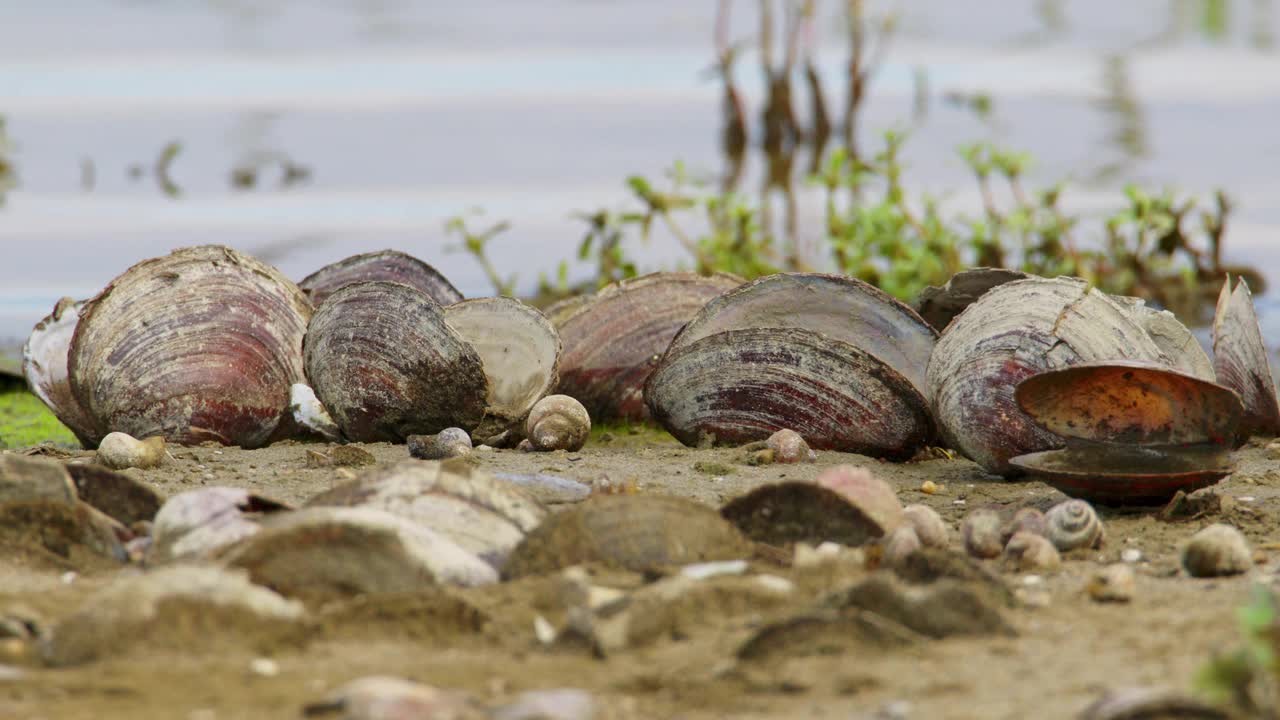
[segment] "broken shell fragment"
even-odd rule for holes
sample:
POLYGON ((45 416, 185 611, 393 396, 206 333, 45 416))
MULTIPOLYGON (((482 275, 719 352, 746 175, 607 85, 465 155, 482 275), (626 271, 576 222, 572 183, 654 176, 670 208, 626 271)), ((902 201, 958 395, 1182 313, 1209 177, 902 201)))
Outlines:
POLYGON ((321 402, 316 397, 313 389, 304 383, 296 383, 291 386, 290 399, 290 410, 294 421, 299 428, 316 434, 331 442, 343 442, 340 430, 321 402))
POLYGON ((59 420, 71 430, 85 447, 93 447, 99 434, 95 428, 97 423, 74 396, 68 372, 68 353, 84 302, 77 302, 67 296, 59 300, 50 314, 37 323, 23 348, 22 371, 32 392, 40 398, 59 420))
POLYGON ((164 438, 158 436, 140 440, 121 432, 112 432, 105 436, 100 443, 97 450, 97 460, 105 467, 116 470, 132 468, 148 469, 159 466, 166 457, 164 438))
POLYGON ((557 384, 561 341, 554 327, 538 310, 510 297, 495 297, 461 301, 444 308, 444 318, 450 327, 475 350, 481 359, 488 382, 488 393, 484 419, 473 432, 476 437, 486 440, 512 430, 518 432, 531 409, 539 400, 551 393, 557 384))
POLYGON ((1224 284, 1218 300, 1213 327, 1214 368, 1218 382, 1238 393, 1243 402, 1244 412, 1238 432, 1241 443, 1251 435, 1280 436, 1280 408, 1266 348, 1247 282, 1242 277, 1233 292, 1229 275, 1224 284))
POLYGON ((1231 526, 1223 524, 1213 524, 1194 534, 1183 550, 1181 558, 1182 565, 1191 577, 1215 577, 1235 575, 1247 572, 1253 565, 1252 555, 1247 541, 1239 530, 1231 526))
POLYGON ((779 546, 800 542, 815 544, 829 541, 855 547, 886 535, 906 522, 903 510, 892 488, 864 468, 843 465, 826 469, 813 482, 793 481, 764 485, 730 501, 721 510, 722 516, 753 540, 779 546))
POLYGON ((169 498, 155 515, 152 531, 152 542, 147 554, 148 563, 157 564, 184 559, 207 559, 222 548, 257 532, 260 528, 259 518, 263 514, 289 510, 284 504, 252 494, 242 488, 208 487, 182 493, 169 498))
POLYGON ((1014 533, 1004 548, 1002 561, 1005 569, 1016 572, 1048 573, 1058 570, 1061 564, 1060 553, 1048 538, 1025 530, 1014 533))
POLYGON ((407 439, 407 446, 411 457, 426 460, 440 460, 468 456, 472 453, 473 447, 470 435, 464 430, 455 427, 445 429, 434 435, 410 435, 407 439))
POLYGON ((967 514, 962 523, 961 530, 963 540, 966 551, 972 556, 987 559, 999 556, 1004 546, 1001 535, 1001 521, 998 513, 990 509, 978 509, 967 514))
POLYGON ((912 306, 929 325, 939 332, 943 332, 952 320, 985 293, 996 286, 1030 277, 1027 273, 1003 268, 976 267, 964 270, 954 275, 942 287, 928 286, 918 295, 912 306))
POLYGON ((512 553, 503 571, 504 576, 513 578, 553 572, 574 565, 595 562, 608 566, 639 571, 651 568, 719 560, 737 560, 751 555, 750 543, 731 525, 710 508, 684 498, 656 495, 594 495, 585 501, 549 517, 525 538, 512 553))
POLYGON ((585 407, 575 399, 566 395, 551 395, 539 400, 529 412, 525 426, 525 433, 533 450, 561 450, 576 451, 582 448, 589 436, 591 427, 591 419, 585 407))
POLYGON ((644 394, 655 419, 684 444, 694 447, 707 438, 718 444, 735 445, 764 440, 780 429, 793 429, 815 449, 853 452, 877 457, 908 458, 933 436, 933 424, 925 400, 908 379, 868 352, 825 335, 796 327, 727 330, 690 342, 675 343, 648 380, 644 394))
POLYGON ((800 434, 788 429, 784 429, 776 432, 765 441, 767 449, 772 451, 771 462, 787 464, 802 462, 811 462, 816 459, 816 455, 811 449, 800 434))
POLYGON ((348 440, 363 442, 403 442, 409 434, 433 434, 453 425, 473 429, 484 416, 488 386, 481 360, 473 348, 446 324, 440 306, 427 295, 405 284, 376 281, 348 284, 333 292, 317 309, 307 331, 304 351, 307 375, 316 394, 348 440))
POLYGON ((949 539, 949 530, 939 514, 930 507, 920 504, 911 504, 903 508, 903 514, 905 519, 914 529, 921 543, 925 546, 939 548, 947 547, 949 539))
POLYGON ((712 298, 739 285, 741 278, 722 273, 706 276, 689 273, 661 272, 626 280, 607 286, 587 300, 573 301, 576 306, 557 312, 556 326, 563 343, 558 392, 578 399, 597 421, 617 419, 635 421, 645 420, 650 415, 642 394, 646 379, 679 330, 712 298))
POLYGON ((162 436, 181 445, 208 441, 253 448, 267 443, 288 411, 291 384, 303 381, 301 344, 312 309, 300 290, 274 268, 224 246, 204 246, 177 250, 168 255, 140 262, 121 274, 83 308, 68 353, 68 371, 74 396, 95 422, 93 441, 114 430, 138 437, 162 436))
POLYGON ((1078 499, 1071 499, 1053 506, 1045 515, 1046 529, 1046 536, 1060 552, 1067 552, 1078 549, 1090 549, 1099 547, 1104 540, 1105 532, 1103 524, 1093 507, 1086 501, 1078 499))
POLYGON ((317 307, 334 292, 350 283, 373 281, 387 281, 405 284, 426 294, 442 306, 448 305, 462 300, 463 296, 446 278, 430 265, 403 252, 392 250, 385 250, 352 256, 323 267, 298 283, 313 305, 317 307))

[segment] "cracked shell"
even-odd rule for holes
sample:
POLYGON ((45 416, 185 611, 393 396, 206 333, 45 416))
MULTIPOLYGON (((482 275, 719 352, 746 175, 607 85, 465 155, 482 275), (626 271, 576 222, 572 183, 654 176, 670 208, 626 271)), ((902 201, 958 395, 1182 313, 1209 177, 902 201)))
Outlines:
POLYGON ((96 424, 87 436, 95 443, 108 432, 119 431, 137 437, 162 436, 178 445, 211 441, 250 448, 267 444, 288 412, 290 385, 303 381, 302 341, 312 309, 300 290, 274 268, 230 248, 210 245, 184 249, 138 263, 116 278, 83 308, 69 349, 68 368, 73 394, 96 424))
POLYGON ((446 278, 433 267, 420 259, 399 251, 385 250, 352 256, 323 267, 297 284, 307 294, 313 305, 318 306, 332 293, 345 285, 357 282, 378 281, 398 282, 415 288, 426 294, 442 306, 462 301, 463 296, 446 278))
POLYGON ((453 425, 472 431, 483 420, 489 389, 481 358, 474 349, 447 324, 439 304, 413 287, 395 282, 373 281, 346 285, 334 292, 317 308, 306 335, 304 354, 307 374, 312 388, 348 440, 363 442, 402 442, 412 434, 433 434, 453 425))

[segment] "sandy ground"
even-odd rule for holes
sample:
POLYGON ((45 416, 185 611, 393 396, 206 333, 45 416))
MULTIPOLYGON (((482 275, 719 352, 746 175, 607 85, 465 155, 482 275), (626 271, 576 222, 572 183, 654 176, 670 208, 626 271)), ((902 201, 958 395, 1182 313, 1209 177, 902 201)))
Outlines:
MULTIPOLYGON (((1017 634, 962 637, 894 645, 860 644, 810 655, 801 648, 750 661, 735 659, 735 650, 765 622, 796 608, 733 607, 720 601, 703 602, 646 645, 600 659, 581 647, 541 647, 533 633, 533 616, 541 613, 555 624, 564 621, 552 578, 529 578, 486 588, 394 599, 362 598, 316 610, 326 618, 302 641, 266 649, 281 671, 267 678, 248 669, 263 648, 223 644, 215 653, 145 646, 67 669, 42 669, 14 645, 4 646, 8 661, 21 668, 16 678, 0 672, 0 718, 297 718, 303 706, 336 685, 366 674, 391 674, 467 691, 495 704, 522 690, 567 686, 585 687, 597 694, 605 718, 764 718, 768 717, 1071 718, 1108 688, 1155 684, 1189 689, 1196 669, 1210 657, 1237 643, 1235 609, 1247 601, 1251 583, 1273 581, 1280 559, 1266 544, 1280 542, 1280 462, 1255 445, 1239 452, 1238 472, 1216 488, 1237 501, 1220 515, 1175 523, 1159 521, 1151 511, 1105 511, 1108 539, 1102 550, 1070 554, 1061 573, 1045 578, 1048 606, 1016 605, 1000 609, 1017 634), (1178 570, 1178 546, 1197 529, 1216 520, 1239 526, 1259 550, 1258 565, 1248 576, 1213 580, 1190 579, 1178 570), (1141 550, 1136 598, 1129 604, 1098 604, 1082 591, 1089 574, 1130 547, 1141 550)), ((854 455, 822 452, 814 465, 750 467, 742 451, 688 449, 653 434, 600 436, 579 453, 526 454, 514 451, 478 452, 480 466, 493 471, 553 473, 584 482, 635 483, 640 493, 678 493, 715 506, 764 482, 811 477, 833 463, 868 465, 895 487, 903 503, 921 502, 936 509, 955 531, 968 508, 1049 503, 1062 496, 1039 482, 1008 482, 985 475, 968 460, 942 460, 893 465, 854 455), (926 479, 946 487, 932 495, 919 490, 926 479)), ((202 485, 237 485, 284 501, 301 502, 352 475, 348 468, 308 468, 306 453, 326 446, 286 444, 260 450, 175 448, 173 460, 157 470, 129 470, 167 496, 202 485)), ((0 564, 0 610, 21 606, 48 626, 79 608, 87 596, 122 571, 99 564, 69 569, 9 548, 0 564)), ((848 579, 756 561, 751 570, 789 577, 797 585, 797 605, 848 579)), ((405 446, 365 445, 381 464, 407 458, 405 446)), ((645 579, 621 574, 614 585, 641 585, 645 579)), ((1022 575, 1005 574, 1009 587, 1021 587, 1022 575)))

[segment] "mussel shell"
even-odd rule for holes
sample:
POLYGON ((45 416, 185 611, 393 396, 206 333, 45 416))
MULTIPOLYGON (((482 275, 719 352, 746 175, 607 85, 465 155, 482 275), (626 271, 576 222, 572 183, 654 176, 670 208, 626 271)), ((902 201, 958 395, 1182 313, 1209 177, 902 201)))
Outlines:
POLYGON ((1014 473, 1008 461, 1010 457, 1062 446, 1062 438, 1040 427, 1018 407, 1013 394, 1019 382, 1040 372, 1087 362, 1129 360, 1173 366, 1125 302, 1120 302, 1075 278, 1031 279, 1010 282, 991 289, 954 319, 937 343, 928 368, 929 396, 944 441, 991 472, 1014 473))
POLYGON ((977 267, 964 270, 955 274, 941 287, 933 286, 925 287, 911 305, 927 323, 939 332, 943 331, 952 319, 989 290, 1005 283, 1030 277, 1027 273, 1004 268, 977 267))
POLYGON ((1125 308, 1131 319, 1144 329, 1160 351, 1164 363, 1173 369, 1211 382, 1215 380, 1214 367, 1204 348, 1189 328, 1179 321, 1174 314, 1166 310, 1158 310, 1148 307, 1142 298, 1112 295, 1111 298, 1125 308))
POLYGON ((451 426, 474 429, 484 416, 488 386, 480 355, 446 323, 439 304, 413 287, 395 282, 373 281, 347 284, 330 295, 317 309, 307 332, 304 350, 306 370, 312 388, 348 440, 366 442, 386 441, 402 442, 411 434, 433 434, 451 426))
POLYGON ((1128 505, 1143 506, 1164 504, 1179 491, 1189 492, 1212 485, 1233 472, 1229 453, 1219 446, 1164 447, 1158 448, 1135 446, 1090 444, 1027 454, 1012 458, 1009 463, 1071 497, 1103 505, 1128 505))
POLYGON ((1241 401, 1232 390, 1205 380, 1162 367, 1132 362, 1108 362, 1083 364, 1039 373, 1022 381, 1014 392, 1020 408, 1042 427, 1059 436, 1105 443, 1166 446, 1206 443, 1228 446, 1233 440, 1243 412, 1241 401))
POLYGON ((530 306, 508 296, 465 300, 444 308, 444 319, 455 332, 471 345, 481 358, 489 388, 484 420, 474 433, 484 439, 520 425, 534 404, 553 390, 557 384, 561 341, 555 329, 542 313, 530 306))
POLYGON ((159 435, 182 445, 210 441, 253 448, 267 443, 288 411, 291 384, 303 381, 302 341, 312 309, 300 290, 274 268, 222 245, 179 249, 169 255, 140 262, 115 279, 83 308, 71 343, 68 366, 73 394, 95 423, 89 438, 95 443, 111 430, 142 438, 159 435))
POLYGON ((37 323, 23 348, 22 371, 32 392, 39 397, 58 419, 72 431, 85 447, 91 447, 96 441, 95 422, 73 394, 68 371, 68 354, 83 303, 65 296, 57 302, 52 312, 37 323))
POLYGON ((1280 404, 1277 400, 1276 389, 1259 323, 1246 281, 1242 277, 1233 292, 1229 276, 1224 284, 1218 300, 1213 327, 1214 368, 1218 382, 1239 393, 1244 405, 1244 414, 1239 431, 1241 442, 1252 435, 1280 436, 1280 404))
POLYGON ((354 282, 380 281, 398 282, 413 287, 426 294, 442 306, 461 301, 464 297, 446 278, 433 267, 420 259, 399 251, 383 250, 349 257, 326 266, 313 273, 297 284, 307 294, 313 305, 318 306, 337 289, 354 282))
POLYGON ((645 395, 654 418, 683 443, 693 446, 709 435, 719 444, 739 444, 763 440, 782 428, 798 432, 814 449, 843 451, 890 458, 908 457, 933 436, 933 424, 924 398, 905 377, 866 351, 824 335, 798 328, 768 327, 727 331, 672 348, 649 379, 645 395))
POLYGON ((925 397, 926 369, 938 335, 912 309, 876 287, 852 277, 812 273, 778 273, 746 283, 711 300, 690 321, 671 343, 671 352, 710 336, 726 331, 753 328, 796 328, 820 333, 853 346, 877 358, 907 379, 925 397))
POLYGON ((828 541, 851 547, 859 546, 884 535, 898 526, 873 516, 852 499, 833 489, 814 482, 787 481, 762 486, 730 501, 720 510, 723 516, 752 540, 776 546, 784 546, 799 542, 808 542, 815 545, 828 541))
POLYGON ((613 567, 639 571, 657 567, 708 561, 743 559, 751 553, 751 544, 714 510, 687 499, 660 495, 596 495, 577 505, 550 516, 515 549, 503 571, 505 577, 515 577, 549 573, 574 565, 594 562, 613 567))
POLYGON ((708 300, 740 284, 741 279, 731 275, 719 274, 706 277, 691 273, 661 272, 622 281, 606 287, 556 324, 565 349, 561 358, 559 393, 579 399, 596 422, 612 419, 643 420, 649 416, 642 395, 645 381, 677 332, 708 300))

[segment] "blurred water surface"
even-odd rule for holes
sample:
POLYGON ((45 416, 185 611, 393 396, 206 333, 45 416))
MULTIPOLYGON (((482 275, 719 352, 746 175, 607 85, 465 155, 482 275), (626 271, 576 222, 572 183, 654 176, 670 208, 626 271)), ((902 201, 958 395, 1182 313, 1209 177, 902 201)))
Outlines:
MULTIPOLYGON (((0 0, 0 105, 18 181, 0 208, 0 337, 21 338, 61 295, 89 296, 131 263, 179 246, 218 241, 260 255, 296 278, 348 254, 387 247, 406 249, 437 265, 469 296, 492 291, 472 259, 447 249, 443 220, 476 206, 514 226, 493 245, 495 262, 526 290, 573 251, 585 228, 572 212, 622 204, 626 174, 660 175, 676 158, 711 176, 724 171, 718 143, 720 88, 703 73, 712 60, 713 2, 614 0, 472 0, 64 0, 54 3, 0 0), (168 172, 177 195, 166 194, 151 169, 171 140, 182 144, 168 172), (253 189, 237 188, 231 176, 237 167, 260 167, 253 189), (297 173, 286 179, 282 159, 297 173)), ((1228 256, 1273 278, 1280 259, 1280 60, 1273 45, 1280 25, 1272 0, 913 0, 899 3, 901 27, 871 88, 863 122, 865 144, 877 129, 915 124, 907 152, 911 183, 965 205, 977 202, 955 146, 984 137, 1034 153, 1037 180, 1074 179, 1065 206, 1094 217, 1116 206, 1126 180, 1207 194, 1222 185, 1237 203, 1228 234, 1228 256), (990 94, 995 112, 988 120, 940 99, 949 92, 990 94), (918 78, 927 78, 928 113, 915 115, 918 78)), ((839 93, 845 56, 839 2, 823 2, 819 56, 831 93, 839 93)), ((682 259, 678 246, 659 235, 639 258, 652 268, 682 259)), ((737 75, 755 110, 762 95, 757 58, 741 60, 737 75)), ((800 195, 801 235, 820 232, 818 196, 800 195)), ((735 36, 754 36, 756 2, 735 5, 735 36)), ((1280 340, 1280 313, 1266 312, 1267 337, 1280 340)), ((761 168, 753 155, 743 187, 757 188, 761 168)))

